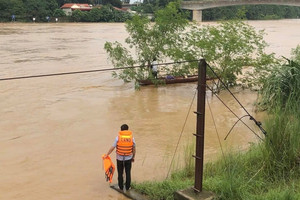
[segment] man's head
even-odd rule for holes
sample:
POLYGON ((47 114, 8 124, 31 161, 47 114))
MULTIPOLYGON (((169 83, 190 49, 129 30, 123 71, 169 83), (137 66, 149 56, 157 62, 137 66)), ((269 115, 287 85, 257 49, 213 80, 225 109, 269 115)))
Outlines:
POLYGON ((129 128, 127 124, 123 124, 121 127, 121 131, 128 130, 129 128))

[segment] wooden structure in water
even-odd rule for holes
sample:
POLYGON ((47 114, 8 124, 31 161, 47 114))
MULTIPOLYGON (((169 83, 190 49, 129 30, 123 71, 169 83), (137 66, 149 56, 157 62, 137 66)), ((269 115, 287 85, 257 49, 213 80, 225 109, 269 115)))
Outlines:
POLYGON ((142 80, 138 80, 138 82, 141 86, 154 85, 156 84, 154 83, 161 84, 168 84, 183 83, 194 82, 198 81, 198 75, 189 75, 191 76, 184 77, 182 76, 169 78, 165 77, 161 77, 157 79, 154 80, 156 81, 152 81, 151 79, 142 80))

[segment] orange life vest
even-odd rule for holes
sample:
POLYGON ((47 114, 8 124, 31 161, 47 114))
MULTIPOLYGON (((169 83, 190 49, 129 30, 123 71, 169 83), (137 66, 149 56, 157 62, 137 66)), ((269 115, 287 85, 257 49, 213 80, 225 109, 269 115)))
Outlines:
POLYGON ((132 155, 133 151, 133 139, 132 132, 128 130, 123 130, 125 131, 120 131, 119 133, 117 145, 117 150, 116 150, 119 155, 126 156, 132 155))
POLYGON ((105 172, 106 181, 109 181, 111 184, 113 176, 115 170, 115 166, 111 160, 112 159, 108 156, 105 157, 105 153, 103 156, 102 154, 103 164, 105 172))

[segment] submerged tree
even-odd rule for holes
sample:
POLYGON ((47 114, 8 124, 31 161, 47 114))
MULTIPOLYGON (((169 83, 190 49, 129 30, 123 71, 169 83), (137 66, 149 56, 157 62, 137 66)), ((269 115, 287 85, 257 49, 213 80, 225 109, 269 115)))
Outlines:
POLYGON ((115 68, 126 67, 130 67, 134 65, 139 65, 143 67, 139 68, 129 68, 114 73, 113 76, 120 78, 127 82, 143 79, 151 78, 150 66, 155 57, 159 61, 173 60, 176 55, 169 51, 169 49, 180 48, 178 45, 182 39, 182 33, 188 24, 188 20, 186 19, 185 14, 179 11, 179 3, 172 2, 165 9, 157 11, 155 14, 155 23, 151 23, 150 19, 144 16, 135 15, 132 19, 126 22, 126 29, 130 36, 125 41, 129 48, 124 47, 121 43, 117 42, 112 43, 107 41, 105 44, 105 49, 108 53, 111 60, 115 68))
MULTIPOLYGON (((244 69, 250 66, 252 67, 250 71, 251 72, 255 69, 266 69, 266 67, 274 62, 274 54, 265 54, 264 50, 267 45, 263 38, 265 32, 261 31, 257 31, 251 26, 239 20, 235 20, 233 21, 227 21, 215 26, 210 25, 201 27, 194 25, 188 35, 188 44, 185 48, 183 53, 185 54, 188 59, 202 57, 206 59, 206 60, 214 70, 222 79, 226 86, 233 86, 237 84, 238 78, 243 82, 249 84, 247 85, 253 84, 253 80, 247 77, 254 74, 248 73, 248 76, 242 76, 244 69)), ((219 81, 216 84, 218 92, 221 85, 219 81)))
MULTIPOLYGON (((233 86, 237 84, 239 76, 243 73, 243 69, 250 66, 252 67, 248 74, 244 74, 241 80, 244 85, 250 86, 258 83, 259 78, 264 77, 268 71, 267 66, 274 63, 274 54, 267 54, 263 51, 267 45, 263 38, 265 32, 261 31, 257 31, 249 25, 241 21, 227 21, 217 25, 201 26, 195 23, 188 23, 185 13, 178 12, 179 4, 172 1, 165 9, 160 10, 155 13, 155 22, 153 25, 148 18, 140 16, 134 16, 132 20, 127 21, 126 26, 129 36, 125 41, 130 48, 125 48, 120 42, 106 42, 105 47, 115 68, 128 67, 135 65, 141 65, 141 68, 130 68, 114 73, 113 75, 126 81, 134 81, 151 77, 150 68, 151 63, 155 57, 160 61, 165 61, 198 60, 205 57, 206 60, 219 76, 221 76, 226 86, 233 86), (263 75, 260 77, 256 74, 263 75)), ((191 62, 186 64, 176 65, 164 68, 167 74, 175 75, 185 75, 194 74, 197 69, 197 62, 191 62)), ((217 92, 221 89, 221 85, 219 81, 217 84, 217 92)))

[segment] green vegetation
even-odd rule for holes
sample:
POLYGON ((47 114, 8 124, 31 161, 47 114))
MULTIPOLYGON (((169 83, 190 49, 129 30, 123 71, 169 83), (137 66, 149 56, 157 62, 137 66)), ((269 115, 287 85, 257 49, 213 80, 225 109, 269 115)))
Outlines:
MULTIPOLYGON (((276 85, 273 94, 276 96, 271 100, 273 106, 268 106, 269 117, 264 124, 267 134, 264 140, 258 144, 254 144, 245 152, 232 152, 226 153, 224 157, 220 157, 217 161, 205 164, 203 185, 205 190, 213 191, 216 195, 217 199, 244 200, 295 200, 300 199, 300 119, 299 98, 295 97, 300 92, 296 89, 299 83, 293 79, 300 75, 300 70, 293 71, 290 69, 299 68, 297 62, 300 56, 299 45, 291 51, 293 52, 292 60, 286 65, 279 67, 277 71, 270 72, 266 79, 261 91, 264 98, 264 90, 269 90, 267 83, 270 81, 276 85), (283 78, 282 84, 279 84, 281 78, 283 78), (280 79, 277 75, 280 74, 280 79)), ((181 171, 174 173, 171 178, 160 183, 145 183, 135 184, 134 187, 141 192, 146 194, 153 199, 173 199, 173 192, 184 187, 190 183, 188 187, 192 187, 193 173, 186 173, 191 171, 190 165, 186 165, 190 167, 185 168, 181 171), (163 196, 156 196, 156 192, 164 194, 163 196)), ((190 152, 189 158, 193 159, 190 152)))
POLYGON ((228 154, 216 162, 207 164, 205 170, 205 180, 204 184, 206 189, 214 191, 220 199, 283 199, 300 199, 300 137, 299 133, 300 129, 300 113, 299 109, 295 110, 299 105, 291 99, 287 104, 274 107, 268 111, 271 113, 269 118, 265 123, 265 127, 268 133, 263 142, 252 146, 247 152, 241 153, 236 153, 228 154))
MULTIPOLYGON (((130 67, 127 69, 113 73, 113 76, 121 79, 126 82, 146 79, 148 78, 152 78, 150 71, 150 66, 155 57, 158 61, 167 60, 174 60, 178 59, 178 53, 173 50, 177 50, 183 39, 180 34, 184 31, 188 24, 188 20, 184 17, 184 13, 178 11, 179 3, 171 3, 164 9, 160 10, 155 13, 156 19, 153 25, 148 18, 143 16, 135 15, 132 20, 128 20, 126 23, 126 29, 130 36, 125 41, 130 48, 127 48, 117 41, 113 43, 109 42, 105 42, 105 49, 109 55, 111 61, 115 68, 130 67), (140 68, 129 68, 136 64, 144 66, 140 68), (136 55, 132 54, 134 51, 136 55)), ((183 69, 179 67, 173 69, 177 72, 183 69)), ((171 71, 166 73, 174 74, 171 71)))
MULTIPOLYGON (((134 16, 133 19, 126 22, 126 29, 130 36, 125 41, 128 47, 124 47, 120 42, 106 42, 105 48, 115 68, 129 67, 127 69, 118 71, 113 73, 114 77, 122 79, 126 82, 133 81, 137 84, 137 80, 150 79, 157 84, 160 83, 151 76, 150 66, 155 57, 161 63, 173 61, 174 62, 185 60, 199 60, 199 58, 205 58, 214 69, 217 74, 222 74, 223 80, 227 86, 235 86, 238 82, 238 78, 245 66, 252 66, 256 71, 260 69, 268 69, 270 65, 277 61, 272 54, 266 54, 264 51, 266 44, 263 39, 264 31, 257 31, 249 25, 241 21, 231 21, 223 22, 216 26, 209 25, 200 27, 199 25, 188 23, 187 14, 179 11, 179 2, 171 2, 166 8, 156 11, 154 24, 146 17, 138 15, 134 16), (135 65, 144 66, 140 68, 130 68, 135 65), (136 55, 132 56, 132 52, 136 52, 136 55)), ((175 76, 183 76, 195 74, 198 68, 198 62, 190 62, 192 63, 177 64, 173 66, 160 67, 161 72, 175 76)), ((239 81, 245 82, 249 85, 254 84, 252 79, 248 78, 253 74, 245 74, 239 81)), ((217 86, 217 92, 221 89, 221 85, 218 81, 217 86)))
POLYGON ((293 60, 298 63, 300 63, 300 45, 296 45, 298 46, 294 49, 292 49, 292 60, 293 60))
POLYGON ((165 8, 170 2, 175 2, 178 0, 144 0, 142 3, 137 6, 131 8, 131 9, 140 13, 154 13, 158 10, 165 8))
POLYGON ((99 8, 94 8, 90 11, 89 12, 77 10, 73 11, 72 16, 70 16, 70 21, 77 22, 123 22, 129 19, 131 19, 131 15, 127 12, 116 10, 110 5, 106 5, 99 8))
POLYGON ((100 1, 94 0, 33 0, 0 0, 0 22, 7 22, 11 21, 28 22, 35 18, 35 22, 42 22, 55 21, 55 18, 59 18, 59 21, 88 22, 123 22, 131 18, 131 15, 127 12, 122 11, 114 9, 112 6, 121 7, 121 0, 104 0, 100 1), (93 8, 90 12, 85 11, 75 10, 72 16, 66 16, 64 12, 59 8, 66 3, 82 3, 95 5, 101 3, 104 5, 100 8, 93 8), (14 15, 14 19, 11 17, 14 15))
MULTIPOLYGON (((217 199, 244 200, 296 200, 300 198, 300 123, 299 125, 300 116, 299 109, 295 114, 295 110, 291 110, 291 104, 285 108, 274 109, 270 118, 266 121, 265 126, 268 134, 264 141, 257 145, 252 145, 247 152, 237 152, 225 154, 225 157, 221 157, 216 161, 205 165, 203 186, 205 190, 212 191, 216 194, 217 199)), ((173 194, 176 190, 192 187, 194 175, 191 173, 186 173, 191 169, 175 172, 170 179, 160 182, 149 182, 134 184, 134 188, 153 199, 173 199, 173 194)), ((188 156, 193 159, 191 155, 188 156)))
POLYGON ((174 192, 191 186, 193 184, 193 180, 189 177, 188 177, 182 172, 177 172, 179 173, 174 173, 171 178, 161 182, 145 182, 140 184, 134 183, 133 186, 136 190, 143 194, 146 194, 150 199, 157 200, 169 200, 173 199, 173 196, 174 192))
MULTIPOLYGON (((193 178, 194 176, 194 160, 191 156, 194 152, 195 147, 194 143, 191 145, 186 145, 184 149, 184 156, 183 154, 184 162, 184 170, 179 170, 174 173, 171 174, 171 177, 163 181, 159 182, 158 181, 154 182, 148 181, 141 183, 133 183, 133 188, 134 188, 140 192, 140 193, 148 195, 150 199, 157 200, 165 200, 163 199, 169 200, 173 199, 173 194, 174 192, 191 186, 194 182, 193 178)), ((180 168, 175 164, 177 163, 173 163, 173 168, 180 168)))
POLYGON ((248 5, 244 6, 232 6, 216 8, 211 9, 203 10, 203 21, 207 21, 226 20, 240 18, 242 13, 243 18, 249 20, 268 20, 272 19, 295 18, 299 18, 300 16, 300 7, 287 6, 275 5, 248 5))
MULTIPOLYGON (((69 21, 69 17, 58 15, 56 10, 66 3, 82 3, 94 5, 110 5, 121 8, 123 3, 119 0, 48 0, 0 0, 0 22, 7 22, 12 20, 12 15, 15 15, 16 21, 31 21, 34 16, 37 22, 47 22, 46 16, 53 17, 59 17, 61 21, 69 21)), ((296 18, 300 18, 300 7, 272 5, 248 5, 246 6, 238 6, 224 7, 209 9, 203 11, 203 20, 207 21, 218 20, 226 20, 240 18, 242 15, 244 19, 252 20, 267 19, 296 18)), ((157 11, 166 7, 171 2, 175 2, 178 0, 144 0, 143 3, 131 8, 133 10, 143 14, 155 13, 157 11)), ((81 22, 93 22, 98 21, 89 16, 81 22)), ((111 18, 105 21, 115 21, 111 18)), ((126 21, 126 19, 118 20, 116 21, 126 21)), ((189 18, 191 20, 191 13, 189 18)))
POLYGON ((122 8, 122 2, 119 0, 102 0, 99 2, 103 5, 110 5, 120 8, 122 8))
POLYGON ((57 2, 54 0, 14 0, 8 1, 4 0, 0 0, 0 21, 6 22, 7 21, 11 21, 12 19, 12 15, 15 15, 15 19, 19 21, 27 21, 32 20, 33 15, 35 18, 36 16, 36 20, 43 21, 47 21, 46 16, 52 16, 54 10, 58 8, 57 2))
MULTIPOLYGON (((267 20, 272 19, 295 18, 300 18, 300 7, 287 6, 279 5, 246 5, 244 6, 231 6, 215 8, 203 10, 203 20, 206 21, 229 20, 235 19, 239 19, 242 17, 248 20, 267 20)), ((146 0, 141 4, 131 9, 141 13, 154 13, 158 10, 164 8, 169 2, 173 2, 177 0, 146 0)))
MULTIPOLYGON (((275 200, 288 200, 286 199, 296 200, 300 198, 300 134, 299 136, 300 126, 299 124, 300 116, 299 114, 292 123, 286 116, 289 112, 278 111, 266 123, 266 128, 268 135, 263 143, 258 145, 254 145, 246 152, 242 152, 228 153, 215 162, 205 164, 203 188, 206 190, 216 193, 217 199, 232 200, 242 199, 247 200, 275 200)), ((176 190, 192 187, 194 183, 193 181, 194 175, 185 173, 186 169, 173 173, 171 178, 161 182, 149 182, 134 184, 134 188, 144 194, 146 194, 152 199, 173 199, 173 194, 176 190)))
MULTIPOLYGON (((258 105, 261 110, 269 110, 277 106, 285 106, 291 102, 292 105, 296 105, 300 106, 300 89, 299 91, 300 83, 300 44, 294 49, 292 51, 292 60, 288 60, 288 63, 281 65, 272 68, 272 72, 262 81, 262 87, 260 91, 260 97, 258 105)), ((294 109, 299 109, 300 107, 294 109)))
MULTIPOLYGON (((227 87, 237 85, 238 76, 242 74, 242 70, 247 66, 252 66, 253 70, 268 69, 276 60, 273 54, 267 54, 264 52, 267 45, 263 38, 265 32, 261 31, 257 31, 251 26, 241 21, 235 20, 237 21, 226 21, 221 23, 217 26, 204 26, 200 28, 196 25, 192 26, 191 31, 186 38, 188 38, 186 47, 182 43, 183 51, 182 53, 185 59, 190 60, 196 59, 202 57, 207 61, 217 74, 221 75, 223 81, 227 87)), ((239 81, 253 83, 248 77, 254 75, 249 73, 239 78, 239 81)), ((218 92, 221 88, 221 83, 218 81, 216 85, 218 92)))

